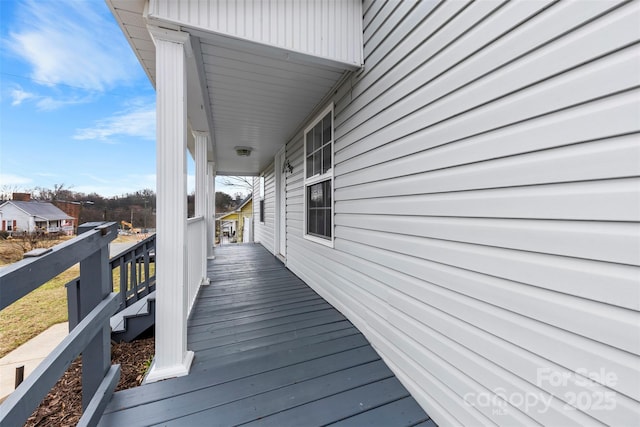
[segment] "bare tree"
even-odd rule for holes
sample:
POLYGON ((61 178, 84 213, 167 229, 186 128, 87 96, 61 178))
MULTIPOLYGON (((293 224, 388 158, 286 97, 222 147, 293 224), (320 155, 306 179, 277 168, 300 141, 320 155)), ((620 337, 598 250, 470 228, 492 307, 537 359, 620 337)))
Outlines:
POLYGON ((58 184, 54 184, 53 189, 46 188, 42 187, 36 187, 32 191, 34 199, 51 201, 56 200, 74 200, 74 192, 70 190, 74 187, 72 186, 68 186, 63 183, 58 184))
POLYGON ((11 198, 13 193, 21 192, 21 188, 19 185, 15 184, 5 184, 1 186, 0 187, 0 201, 4 201, 12 199, 11 198))
POLYGON ((253 192, 253 188, 252 177, 238 176, 220 176, 220 183, 226 186, 237 188, 243 190, 247 193, 253 192))
POLYGON ((14 233, 11 237, 10 241, 12 245, 20 250, 23 254, 38 248, 46 248, 51 246, 53 242, 58 242, 59 236, 55 233, 35 233, 22 232, 20 233, 14 233))

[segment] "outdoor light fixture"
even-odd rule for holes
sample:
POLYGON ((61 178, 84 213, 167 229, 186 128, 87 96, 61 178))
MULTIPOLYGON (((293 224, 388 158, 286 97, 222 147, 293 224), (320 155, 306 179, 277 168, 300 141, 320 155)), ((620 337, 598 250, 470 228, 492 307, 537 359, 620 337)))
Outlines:
POLYGON ((237 155, 243 157, 248 157, 251 153, 252 149, 251 147, 241 146, 237 146, 233 148, 235 149, 237 155))
POLYGON ((291 173, 293 172, 293 168, 288 159, 286 159, 283 164, 282 171, 282 173, 288 172, 291 173))

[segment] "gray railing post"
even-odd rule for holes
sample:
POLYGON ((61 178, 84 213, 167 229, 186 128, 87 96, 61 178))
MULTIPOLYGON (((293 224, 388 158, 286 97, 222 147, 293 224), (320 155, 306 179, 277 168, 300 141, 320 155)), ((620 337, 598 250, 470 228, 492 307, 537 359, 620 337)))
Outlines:
POLYGON ((80 282, 79 278, 75 278, 65 285, 67 291, 67 300, 69 331, 70 332, 79 324, 80 320, 79 294, 80 290, 80 282))
MULTIPOLYGON (((111 291, 110 275, 109 252, 108 246, 103 246, 102 248, 90 255, 80 262, 80 286, 78 290, 79 313, 78 317, 80 321, 92 311, 111 291)), ((83 411, 87 407, 108 371, 111 364, 110 357, 110 329, 108 321, 92 340, 82 354, 83 363, 82 372, 82 393, 83 411)), ((89 227, 95 228, 96 223, 90 223, 79 226, 79 233, 84 232, 89 227)), ((102 228, 102 234, 105 235, 110 232, 117 233, 116 226, 102 228)))

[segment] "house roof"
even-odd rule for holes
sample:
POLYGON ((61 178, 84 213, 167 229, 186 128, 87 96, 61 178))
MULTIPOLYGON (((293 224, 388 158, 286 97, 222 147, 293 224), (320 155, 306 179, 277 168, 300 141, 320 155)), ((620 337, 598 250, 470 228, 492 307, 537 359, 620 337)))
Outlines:
POLYGON ((238 207, 233 211, 222 214, 219 216, 217 216, 216 220, 221 220, 233 214, 238 214, 242 209, 244 207, 252 200, 252 193, 251 193, 243 199, 240 203, 238 207))
POLYGON ((52 220, 75 219, 68 215, 60 209, 49 202, 29 201, 14 201, 12 200, 0 205, 0 209, 7 204, 11 204, 23 211, 27 214, 45 220, 52 220))
POLYGON ((250 194, 241 202, 239 206, 236 210, 240 210, 252 200, 252 193, 248 193, 250 194))

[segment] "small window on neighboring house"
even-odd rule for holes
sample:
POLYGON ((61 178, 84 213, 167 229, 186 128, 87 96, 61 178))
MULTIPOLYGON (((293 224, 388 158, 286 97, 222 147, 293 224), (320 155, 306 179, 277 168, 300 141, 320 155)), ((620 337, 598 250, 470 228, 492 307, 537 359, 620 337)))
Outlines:
POLYGON ((11 220, 7 220, 6 224, 7 230, 8 231, 14 231, 15 227, 14 222, 16 221, 11 220))
POLYGON ((304 135, 305 177, 304 183, 305 191, 305 238, 332 246, 333 242, 333 143, 334 139, 333 126, 333 104, 317 117, 305 131, 304 135))
POLYGON ((265 222, 265 202, 263 198, 261 201, 260 199, 259 205, 260 213, 259 211, 260 218, 260 222, 263 223, 265 222))

